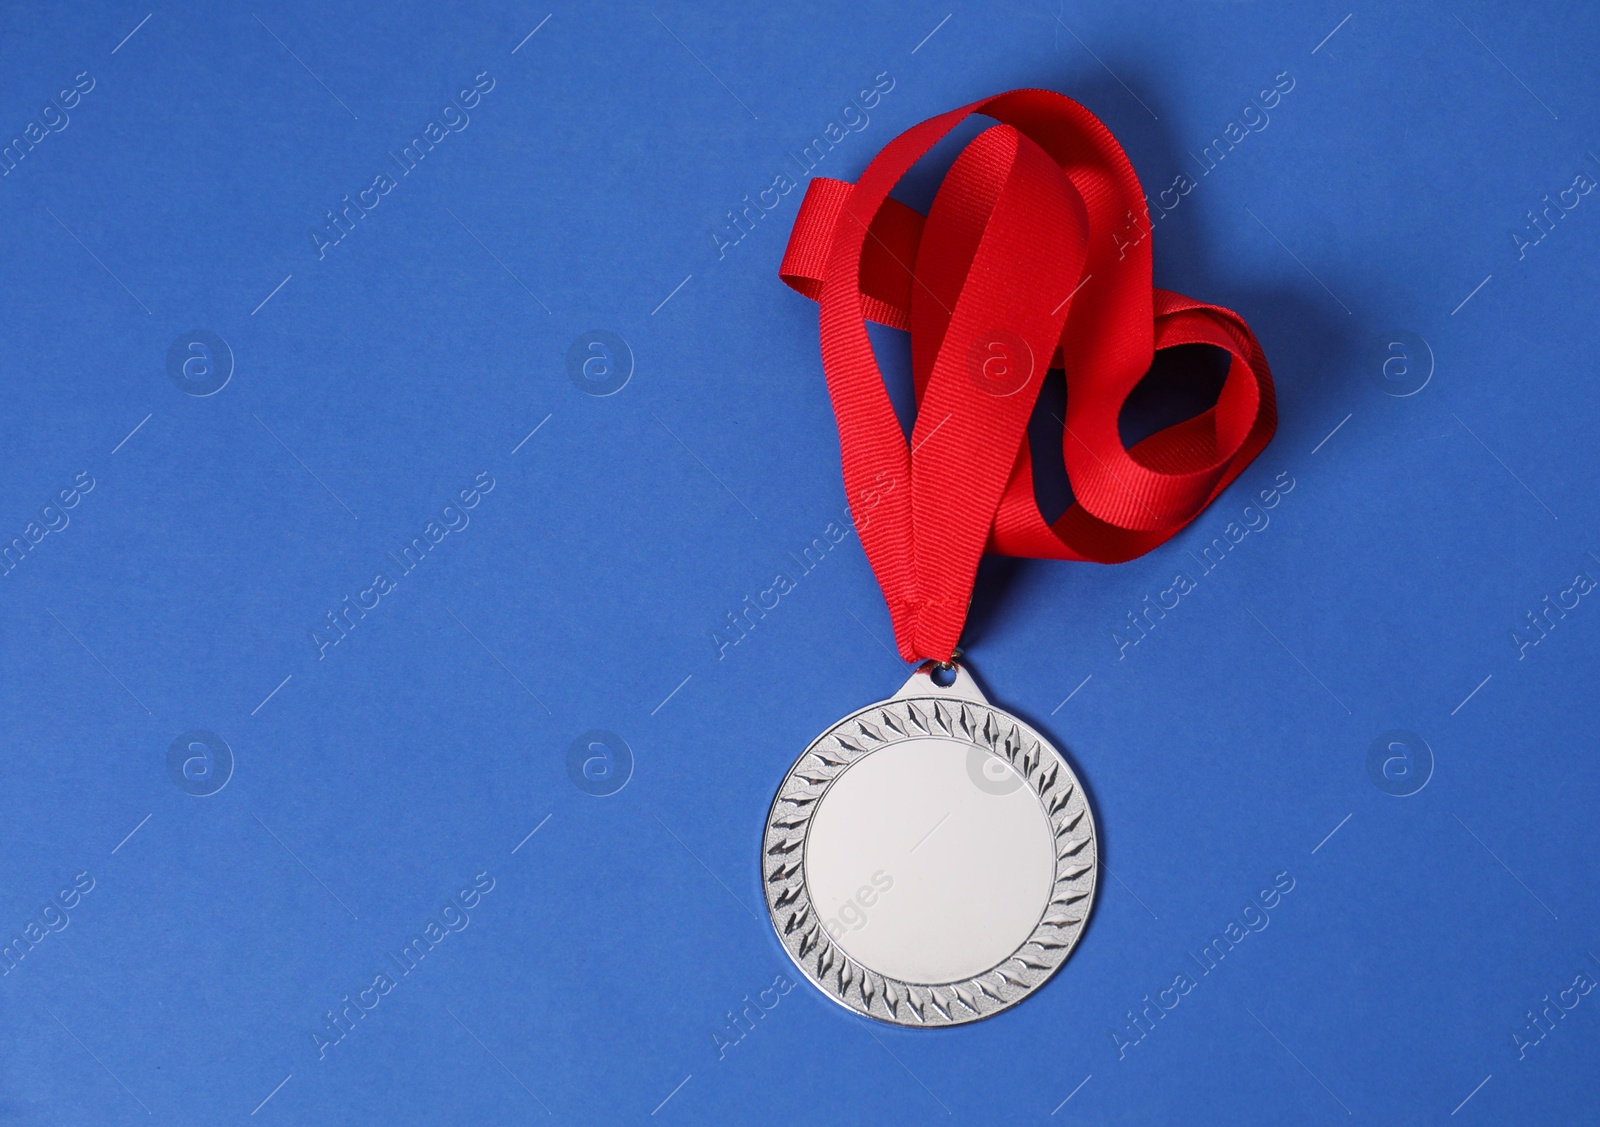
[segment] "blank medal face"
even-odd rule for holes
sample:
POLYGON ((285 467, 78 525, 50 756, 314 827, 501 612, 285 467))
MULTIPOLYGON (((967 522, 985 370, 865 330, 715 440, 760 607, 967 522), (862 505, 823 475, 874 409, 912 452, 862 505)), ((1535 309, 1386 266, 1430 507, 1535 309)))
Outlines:
POLYGON ((1092 900, 1096 863, 1093 821, 1078 782, 1057 752, 1027 725, 988 704, 963 669, 947 689, 919 670, 896 697, 850 716, 816 739, 787 775, 773 804, 764 845, 764 888, 777 933, 808 978, 841 1004, 878 1019, 909 1025, 955 1024, 991 1015, 1025 997, 1059 967, 1081 933, 1092 900))
POLYGON ((839 947, 863 965, 907 982, 940 983, 971 977, 999 964, 1026 940, 1048 904, 1055 871, 1049 823, 1035 796, 1006 761, 956 740, 920 738, 889 745, 845 770, 818 804, 807 839, 804 876, 814 905, 839 947))

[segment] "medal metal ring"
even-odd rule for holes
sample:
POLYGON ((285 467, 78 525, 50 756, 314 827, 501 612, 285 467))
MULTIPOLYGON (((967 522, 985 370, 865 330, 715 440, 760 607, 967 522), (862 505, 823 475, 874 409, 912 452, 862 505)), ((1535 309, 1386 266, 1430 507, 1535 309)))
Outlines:
POLYGON ((1093 903, 1098 867, 1095 823, 1081 784, 1061 754, 1031 726, 989 703, 960 662, 945 666, 927 661, 893 697, 848 715, 815 739, 785 775, 770 809, 762 844, 762 885, 777 937, 808 979, 833 1000, 860 1014, 907 1027, 955 1025, 990 1017, 1036 991, 1062 965, 1081 936, 1093 903), (941 687, 932 673, 954 667, 954 683, 941 687))

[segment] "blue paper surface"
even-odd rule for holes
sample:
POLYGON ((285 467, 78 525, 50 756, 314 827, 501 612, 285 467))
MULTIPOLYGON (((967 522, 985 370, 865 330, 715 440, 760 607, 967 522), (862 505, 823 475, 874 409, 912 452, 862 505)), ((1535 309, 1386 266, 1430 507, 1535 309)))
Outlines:
MULTIPOLYGON (((1595 468, 1600 119, 1592 92, 1600 12, 1554 1, 1355 10, 1319 4, 923 5, 327 5, 274 1, 263 6, 13 6, 0 15, 0 539, 10 546, 1 577, 0 1120, 10 1124, 671 1122, 1492 1123, 1592 1121, 1600 1007, 1595 691, 1600 533, 1595 468), (802 983, 767 924, 756 867, 761 819, 781 774, 818 730, 903 681, 880 593, 849 526, 811 306, 775 277, 807 172, 851 178, 900 129, 986 94, 1031 85, 1077 97, 1117 133, 1153 200, 1156 283, 1240 311, 1259 335, 1276 375, 1282 423, 1266 453, 1189 529, 1147 557, 1115 567, 991 559, 981 573, 966 650, 988 693, 1060 742, 1092 788, 1106 864, 1092 926, 1062 972, 1014 1011, 960 1030, 908 1031, 859 1020, 802 983), (783 572, 795 587, 740 637, 725 626, 783 572)), ((924 207, 941 170, 935 160, 899 192, 924 207)))

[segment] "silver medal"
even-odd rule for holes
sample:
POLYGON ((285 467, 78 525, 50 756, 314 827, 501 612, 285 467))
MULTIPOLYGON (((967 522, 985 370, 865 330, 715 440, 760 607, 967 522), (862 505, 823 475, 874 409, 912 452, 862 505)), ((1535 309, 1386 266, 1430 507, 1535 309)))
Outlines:
POLYGON ((991 705, 959 663, 948 687, 934 681, 935 662, 920 667, 893 697, 843 718, 813 741, 785 776, 771 806, 762 845, 763 887, 777 937, 808 979, 841 1005, 878 1020, 910 1026, 954 1025, 985 1018, 1013 1005, 1042 985, 1061 966, 1081 935, 1093 902, 1098 867, 1094 819, 1079 781, 1051 743, 1023 721, 991 705))

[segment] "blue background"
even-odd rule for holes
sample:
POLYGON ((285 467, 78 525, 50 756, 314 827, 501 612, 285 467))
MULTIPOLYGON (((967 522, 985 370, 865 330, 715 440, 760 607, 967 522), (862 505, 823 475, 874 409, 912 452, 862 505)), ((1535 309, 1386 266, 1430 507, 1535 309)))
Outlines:
MULTIPOLYGON (((0 16, 0 133, 10 139, 81 71, 95 86, 0 183, 0 537, 19 537, 81 470, 96 484, 0 583, 0 933, 15 936, 80 871, 95 887, 0 983, 0 1119, 8 1123, 601 1122, 1546 1122, 1594 1117, 1600 993, 1585 996, 1531 1049, 1526 1014, 1599 965, 1594 709, 1600 596, 1590 595, 1520 656, 1511 631, 1584 572, 1600 578, 1593 377, 1600 194, 1586 196, 1522 257, 1511 235, 1581 172, 1600 177, 1595 9, 1561 2, 1370 7, 1249 3, 921 5, 333 5, 8 5, 0 16), (880 595, 853 535, 720 658, 710 632, 846 510, 811 306, 775 278, 798 191, 719 257, 711 234, 882 72, 894 85, 816 171, 852 179, 890 136, 935 113, 1008 87, 1045 86, 1082 100, 1116 132, 1152 195, 1184 172, 1198 183, 1154 231, 1157 283, 1241 311, 1261 338, 1278 383, 1282 424, 1264 455, 1190 529, 1147 557, 1116 567, 990 560, 966 640, 979 680, 1067 749, 1093 789, 1107 868, 1091 928, 1061 974, 1016 1010, 969 1028, 924 1032, 864 1023, 802 984, 735 1041, 725 1016, 792 967, 769 930, 756 873, 761 819, 782 772, 818 730, 903 680, 880 595), (480 872, 495 882, 469 919, 322 1056, 311 1034, 480 872), (482 472, 495 482, 460 527, 321 658, 309 635, 482 472), (320 257, 310 234, 483 71, 494 81, 469 118, 320 257), (1280 872, 1295 882, 1271 916, 1131 1049, 1127 1019, 1280 872), (237 760, 220 793, 191 795, 168 774, 168 745, 193 728, 220 735, 237 760), (568 377, 568 347, 597 327, 626 340, 635 370, 621 392, 598 397, 568 377), (168 378, 167 349, 197 327, 222 336, 235 358, 227 386, 201 397, 168 378), (590 729, 616 733, 632 751, 631 779, 608 797, 575 784, 567 748, 590 729), (1368 773, 1372 741, 1399 728, 1433 749, 1427 786, 1397 798, 1368 773), (1285 71, 1294 88, 1214 171, 1193 158, 1285 71), (1281 473, 1295 486, 1209 574, 1192 562, 1281 473), (1198 584, 1139 644, 1120 651, 1112 633, 1184 569, 1198 584), (1432 364, 1432 381, 1409 397, 1396 377, 1432 364)), ((925 203, 938 167, 911 178, 904 198, 925 203)))

